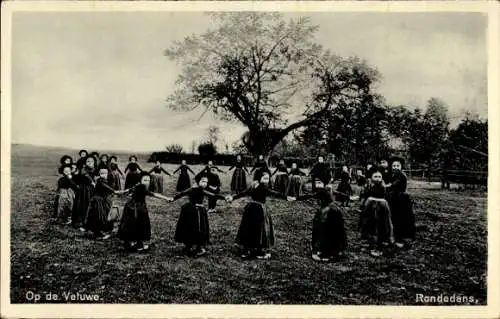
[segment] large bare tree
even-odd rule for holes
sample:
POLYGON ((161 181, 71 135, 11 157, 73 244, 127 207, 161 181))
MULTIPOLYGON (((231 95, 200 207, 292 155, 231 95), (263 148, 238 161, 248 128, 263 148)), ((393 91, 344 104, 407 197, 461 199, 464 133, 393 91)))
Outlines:
POLYGON ((241 122, 248 130, 241 139, 250 153, 267 155, 291 131, 306 126, 315 121, 337 105, 359 99, 370 91, 370 87, 378 77, 378 72, 357 58, 340 58, 314 42, 314 35, 318 27, 312 24, 309 18, 302 17, 285 21, 283 14, 248 12, 244 13, 224 13, 210 14, 215 26, 202 34, 189 36, 171 45, 166 51, 166 56, 178 62, 182 68, 177 80, 177 90, 166 100, 169 108, 185 111, 201 107, 223 120, 241 122))

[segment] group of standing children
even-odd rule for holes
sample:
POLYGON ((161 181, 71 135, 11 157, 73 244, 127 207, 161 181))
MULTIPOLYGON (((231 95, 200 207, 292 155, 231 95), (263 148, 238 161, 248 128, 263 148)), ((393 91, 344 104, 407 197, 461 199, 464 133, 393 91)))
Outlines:
MULTIPOLYGON (((228 171, 234 170, 231 182, 231 195, 221 196, 221 182, 217 172, 225 173, 211 162, 194 177, 195 183, 192 187, 189 173, 194 173, 184 160, 174 173, 181 172, 176 187, 178 193, 172 197, 163 196, 163 174, 173 175, 163 169, 159 161, 148 173, 140 167, 135 156, 131 156, 123 174, 119 168, 116 156, 100 155, 82 150, 76 164, 68 155, 62 158, 54 216, 82 231, 91 231, 99 240, 110 238, 117 214, 111 213, 116 196, 128 195, 129 199, 125 205, 118 229, 118 236, 128 251, 148 251, 151 237, 151 226, 146 200, 148 196, 171 202, 187 196, 188 201, 182 206, 175 233, 175 241, 184 244, 186 255, 199 256, 206 254, 210 231, 208 213, 214 212, 218 199, 230 202, 245 197, 251 198, 244 208, 236 239, 242 258, 270 259, 271 255, 270 249, 275 243, 273 221, 266 207, 266 200, 269 196, 290 201, 303 200, 314 198, 318 201, 319 207, 313 221, 312 246, 312 259, 319 261, 329 261, 339 258, 347 246, 347 238, 344 226, 343 208, 335 203, 333 193, 352 199, 348 192, 332 192, 330 183, 332 178, 328 168, 321 157, 311 171, 313 189, 311 194, 303 194, 301 186, 304 173, 294 164, 289 172, 282 160, 272 175, 262 155, 249 173, 240 156, 228 171), (246 175, 253 173, 253 181, 248 188, 246 175), (125 176, 125 188, 121 190, 121 177, 125 176), (204 198, 208 198, 208 211, 203 204, 204 198), (271 177, 276 174, 274 186, 270 185, 271 177)), ((371 177, 362 194, 362 211, 360 221, 363 237, 370 241, 372 256, 380 255, 381 247, 396 240, 398 246, 404 245, 404 240, 414 238, 414 222, 410 199, 406 191, 406 178, 401 170, 402 159, 393 160, 390 181, 382 182, 383 166, 378 166, 369 172, 371 177)))

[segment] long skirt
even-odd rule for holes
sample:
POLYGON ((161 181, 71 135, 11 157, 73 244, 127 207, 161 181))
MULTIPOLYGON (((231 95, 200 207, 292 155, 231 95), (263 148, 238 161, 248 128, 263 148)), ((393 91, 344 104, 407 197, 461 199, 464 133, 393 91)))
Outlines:
POLYGON ((282 194, 286 194, 288 185, 289 183, 289 179, 288 174, 284 172, 279 172, 281 173, 277 173, 277 174, 274 181, 273 189, 278 192, 282 194))
POLYGON ((75 195, 74 191, 71 189, 60 189, 57 197, 57 218, 64 220, 67 220, 72 218, 72 214, 74 205, 75 195))
POLYGON ((236 168, 232 176, 231 185, 231 191, 234 193, 239 193, 247 189, 246 173, 243 168, 236 168))
POLYGON ((109 232, 113 230, 113 223, 108 220, 108 215, 110 211, 112 202, 110 196, 103 197, 101 196, 94 196, 91 201, 86 223, 87 229, 91 231, 95 234, 100 234, 103 232, 109 232))
POLYGON ((385 243, 394 243, 393 227, 391 219, 391 213, 388 202, 384 199, 381 199, 369 197, 364 204, 361 211, 360 223, 362 238, 368 239, 371 246, 379 246, 385 243))
POLYGON ((151 174, 151 179, 149 189, 152 192, 162 194, 163 192, 163 179, 164 181, 163 175, 159 174, 151 174))
POLYGON ((191 186, 191 182, 189 174, 187 172, 185 173, 181 173, 179 176, 177 183, 176 190, 177 192, 181 192, 190 188, 191 186))
POLYGON ((209 223, 207 211, 202 205, 196 205, 190 202, 187 202, 182 206, 175 233, 175 242, 182 243, 189 247, 195 245, 204 246, 209 244, 209 223))
POLYGON ((347 182, 340 182, 337 188, 337 191, 344 194, 336 194, 336 201, 343 203, 345 203, 349 201, 350 197, 352 194, 352 189, 351 185, 347 182))
POLYGON ((245 206, 242 218, 236 238, 236 243, 242 246, 246 249, 267 249, 274 245, 275 239, 272 219, 264 204, 258 202, 252 201, 245 206))
POLYGON ((110 186, 115 190, 121 190, 122 186, 120 173, 117 171, 111 171, 108 178, 110 186))
POLYGON ((74 227, 86 227, 85 223, 90 205, 90 202, 94 194, 94 187, 91 185, 82 184, 81 186, 76 194, 74 206, 72 219, 72 223, 74 227))
POLYGON ((322 255, 326 257, 336 256, 347 248, 347 237, 344 225, 343 210, 339 206, 333 203, 326 207, 318 209, 313 220, 312 241, 312 248, 313 252, 321 252, 322 255))
POLYGON ((391 211, 392 221, 394 229, 394 236, 396 241, 407 239, 414 240, 415 238, 415 219, 412 202, 410 196, 406 193, 393 193, 389 199, 389 203, 391 211))
POLYGON ((288 184, 287 192, 285 193, 289 196, 296 197, 303 195, 302 187, 303 188, 302 180, 301 176, 297 175, 292 175, 288 184))
POLYGON ((128 189, 134 186, 139 183, 140 183, 140 173, 136 172, 129 172, 126 177, 125 182, 125 189, 128 189))
POLYGON ((124 207, 123 212, 118 231, 118 237, 122 240, 127 242, 136 241, 149 241, 151 238, 151 225, 148 210, 145 202, 138 202, 132 199, 126 203, 124 207))

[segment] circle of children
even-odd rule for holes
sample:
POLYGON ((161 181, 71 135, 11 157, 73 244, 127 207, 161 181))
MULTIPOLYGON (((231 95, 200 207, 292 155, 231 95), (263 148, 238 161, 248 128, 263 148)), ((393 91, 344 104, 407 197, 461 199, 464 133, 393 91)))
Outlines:
POLYGON ((225 173, 211 162, 197 174, 183 161, 174 173, 180 172, 174 197, 163 196, 163 174, 172 175, 164 169, 159 161, 148 173, 141 168, 135 156, 130 156, 128 165, 123 173, 118 166, 116 156, 100 155, 82 150, 78 153, 80 157, 75 163, 69 155, 62 156, 59 172, 62 176, 58 181, 58 189, 55 203, 54 218, 83 232, 92 232, 96 239, 104 240, 110 238, 116 221, 120 221, 116 236, 123 241, 125 249, 131 252, 143 252, 148 250, 151 237, 151 226, 146 200, 148 196, 171 202, 187 197, 187 202, 182 205, 175 233, 175 241, 185 245, 184 251, 185 255, 197 257, 206 254, 206 248, 209 243, 209 224, 208 213, 214 212, 218 200, 229 202, 245 197, 250 198, 243 211, 241 222, 236 237, 236 245, 242 258, 270 259, 270 250, 275 241, 272 218, 266 207, 267 196, 290 201, 316 199, 319 206, 314 217, 311 248, 313 260, 324 262, 339 260, 347 249, 347 239, 343 216, 345 207, 349 200, 361 200, 359 224, 362 238, 369 243, 369 253, 373 256, 381 256, 386 251, 410 246, 415 237, 415 224, 411 198, 406 192, 407 178, 402 171, 403 159, 398 157, 391 158, 390 165, 387 160, 380 161, 379 165, 367 165, 365 178, 362 171, 357 171, 357 182, 361 189, 360 196, 352 196, 351 179, 347 167, 343 167, 340 182, 336 191, 332 189, 333 179, 329 165, 320 156, 309 174, 312 184, 312 192, 307 194, 302 191, 305 174, 294 163, 289 171, 282 159, 272 174, 263 156, 259 157, 250 173, 239 155, 228 172, 234 169, 231 182, 231 195, 224 196, 220 194, 221 183, 217 173, 225 173), (129 199, 119 214, 116 203, 116 197, 128 195, 129 199), (253 174, 251 186, 247 188, 247 174, 253 174), (204 198, 208 198, 208 210, 203 206, 204 198), (189 173, 195 174, 193 187, 189 173), (125 184, 122 189, 121 177, 125 177, 125 184))

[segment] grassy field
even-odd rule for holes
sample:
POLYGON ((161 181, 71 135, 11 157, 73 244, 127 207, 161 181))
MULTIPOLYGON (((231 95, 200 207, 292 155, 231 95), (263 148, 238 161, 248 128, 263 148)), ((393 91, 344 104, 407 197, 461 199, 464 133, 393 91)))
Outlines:
MULTIPOLYGON (((59 295, 58 302, 65 302, 66 293, 97 294, 101 303, 209 303, 262 304, 341 304, 348 305, 403 304, 416 305, 416 294, 473 296, 478 304, 486 304, 486 261, 487 249, 486 214, 487 200, 485 194, 461 193, 430 188, 424 183, 409 183, 409 191, 413 198, 418 230, 416 243, 410 250, 398 252, 389 257, 375 258, 367 254, 356 230, 357 214, 351 210, 345 215, 349 246, 346 260, 325 265, 310 260, 309 246, 312 217, 316 207, 314 202, 291 203, 272 199, 268 203, 275 225, 277 243, 273 251, 273 258, 268 261, 242 261, 235 253, 233 244, 245 199, 230 204, 220 203, 221 213, 210 215, 211 237, 212 244, 209 248, 209 255, 197 259, 187 258, 181 254, 181 247, 173 241, 175 226, 183 200, 170 204, 154 199, 148 199, 153 234, 151 251, 147 254, 126 254, 117 238, 106 241, 95 241, 68 227, 52 224, 48 218, 55 193, 57 162, 62 154, 70 151, 59 149, 47 149, 15 144, 12 148, 11 239, 11 303, 34 302, 26 299, 28 291, 41 295, 41 302, 51 302, 43 298, 48 293, 59 295)), ((176 179, 166 177, 165 189, 166 195, 173 195, 176 179)), ((230 174, 222 175, 223 193, 228 191, 230 174)), ((139 160, 144 167, 151 167, 144 161, 145 155, 139 160)), ((169 171, 175 170, 175 165, 165 165, 169 171)))

